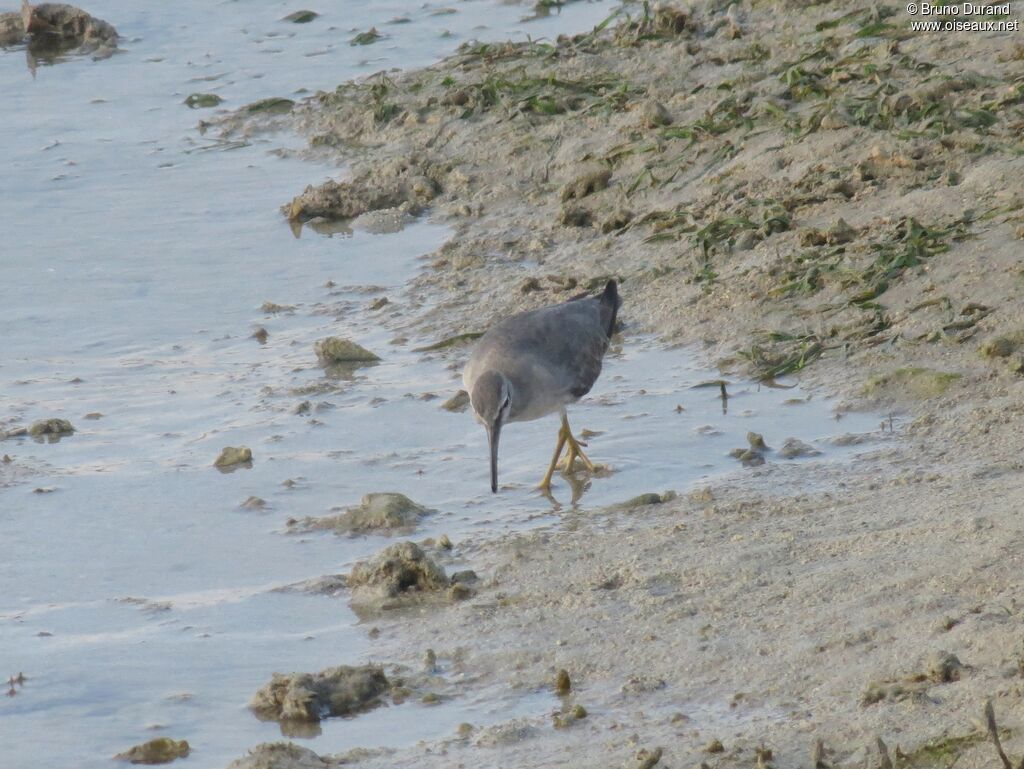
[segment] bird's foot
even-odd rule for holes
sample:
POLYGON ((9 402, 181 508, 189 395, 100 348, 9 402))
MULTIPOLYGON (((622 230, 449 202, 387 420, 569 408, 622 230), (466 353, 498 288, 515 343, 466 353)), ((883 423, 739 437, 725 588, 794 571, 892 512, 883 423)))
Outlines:
POLYGON ((598 468, 589 458, 582 449, 583 444, 570 435, 566 439, 567 448, 565 457, 559 466, 560 469, 565 472, 572 472, 577 459, 579 459, 586 469, 590 472, 595 472, 598 468))

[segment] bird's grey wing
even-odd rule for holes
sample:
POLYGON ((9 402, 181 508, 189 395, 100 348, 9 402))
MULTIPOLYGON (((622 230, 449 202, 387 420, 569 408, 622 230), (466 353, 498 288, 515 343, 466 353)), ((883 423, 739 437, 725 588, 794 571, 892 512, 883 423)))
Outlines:
POLYGON ((538 365, 548 370, 557 386, 574 400, 588 393, 600 374, 609 339, 604 331, 598 299, 588 298, 538 310, 529 324, 523 324, 530 337, 523 346, 538 365))

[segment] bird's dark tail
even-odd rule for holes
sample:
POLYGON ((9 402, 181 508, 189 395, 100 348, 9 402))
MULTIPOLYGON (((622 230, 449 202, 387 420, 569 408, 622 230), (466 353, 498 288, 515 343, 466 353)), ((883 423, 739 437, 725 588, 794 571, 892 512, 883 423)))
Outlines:
POLYGON ((601 307, 601 316, 602 324, 609 339, 614 332, 618 309, 621 307, 621 299, 617 290, 617 284, 615 280, 609 280, 599 299, 601 307))

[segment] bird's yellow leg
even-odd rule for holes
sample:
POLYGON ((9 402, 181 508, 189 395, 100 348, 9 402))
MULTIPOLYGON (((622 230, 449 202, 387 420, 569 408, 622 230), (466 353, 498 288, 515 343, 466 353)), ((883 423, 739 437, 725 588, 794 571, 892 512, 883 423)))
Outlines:
POLYGON ((560 431, 560 437, 564 432, 567 449, 565 460, 561 466, 564 471, 568 472, 572 471, 576 458, 580 459, 589 472, 593 472, 597 469, 581 448, 582 444, 572 435, 566 415, 563 411, 562 416, 562 425, 560 431))
POLYGON ((545 475, 538 488, 542 490, 550 492, 551 480, 554 471, 558 463, 559 458, 566 443, 568 431, 563 421, 563 426, 559 429, 556 447, 549 467, 545 475))

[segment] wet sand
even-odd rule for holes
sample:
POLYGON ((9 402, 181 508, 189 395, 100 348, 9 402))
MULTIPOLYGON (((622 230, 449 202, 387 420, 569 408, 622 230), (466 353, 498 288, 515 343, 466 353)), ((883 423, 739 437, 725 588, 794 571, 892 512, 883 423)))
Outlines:
MULTIPOLYGON (((719 478, 662 503, 562 515, 539 530, 458 540, 459 557, 482 577, 476 595, 462 602, 373 620, 373 658, 416 666, 429 647, 440 669, 468 693, 508 690, 546 698, 548 714, 462 727, 448 738, 325 761, 376 766, 774 766, 976 766, 996 759, 978 719, 991 697, 1011 755, 1021 752, 1020 552, 1021 444, 1015 418, 1022 409, 1020 240, 1022 229, 1020 46, 1013 34, 911 34, 906 15, 839 4, 642 12, 593 33, 547 43, 469 48, 436 66, 350 84, 301 105, 292 124, 320 150, 329 146, 348 167, 342 181, 301 191, 282 207, 296 225, 395 206, 451 225, 456 233, 407 290, 416 311, 385 321, 394 331, 442 337, 478 331, 493 317, 558 299, 613 275, 623 283, 625 342, 638 331, 692 346, 725 374, 771 381, 789 375, 897 427, 895 438, 839 466, 768 464, 719 478), (566 670, 572 693, 555 695, 556 672, 566 670)), ((260 127, 230 121, 228 135, 260 127)))

